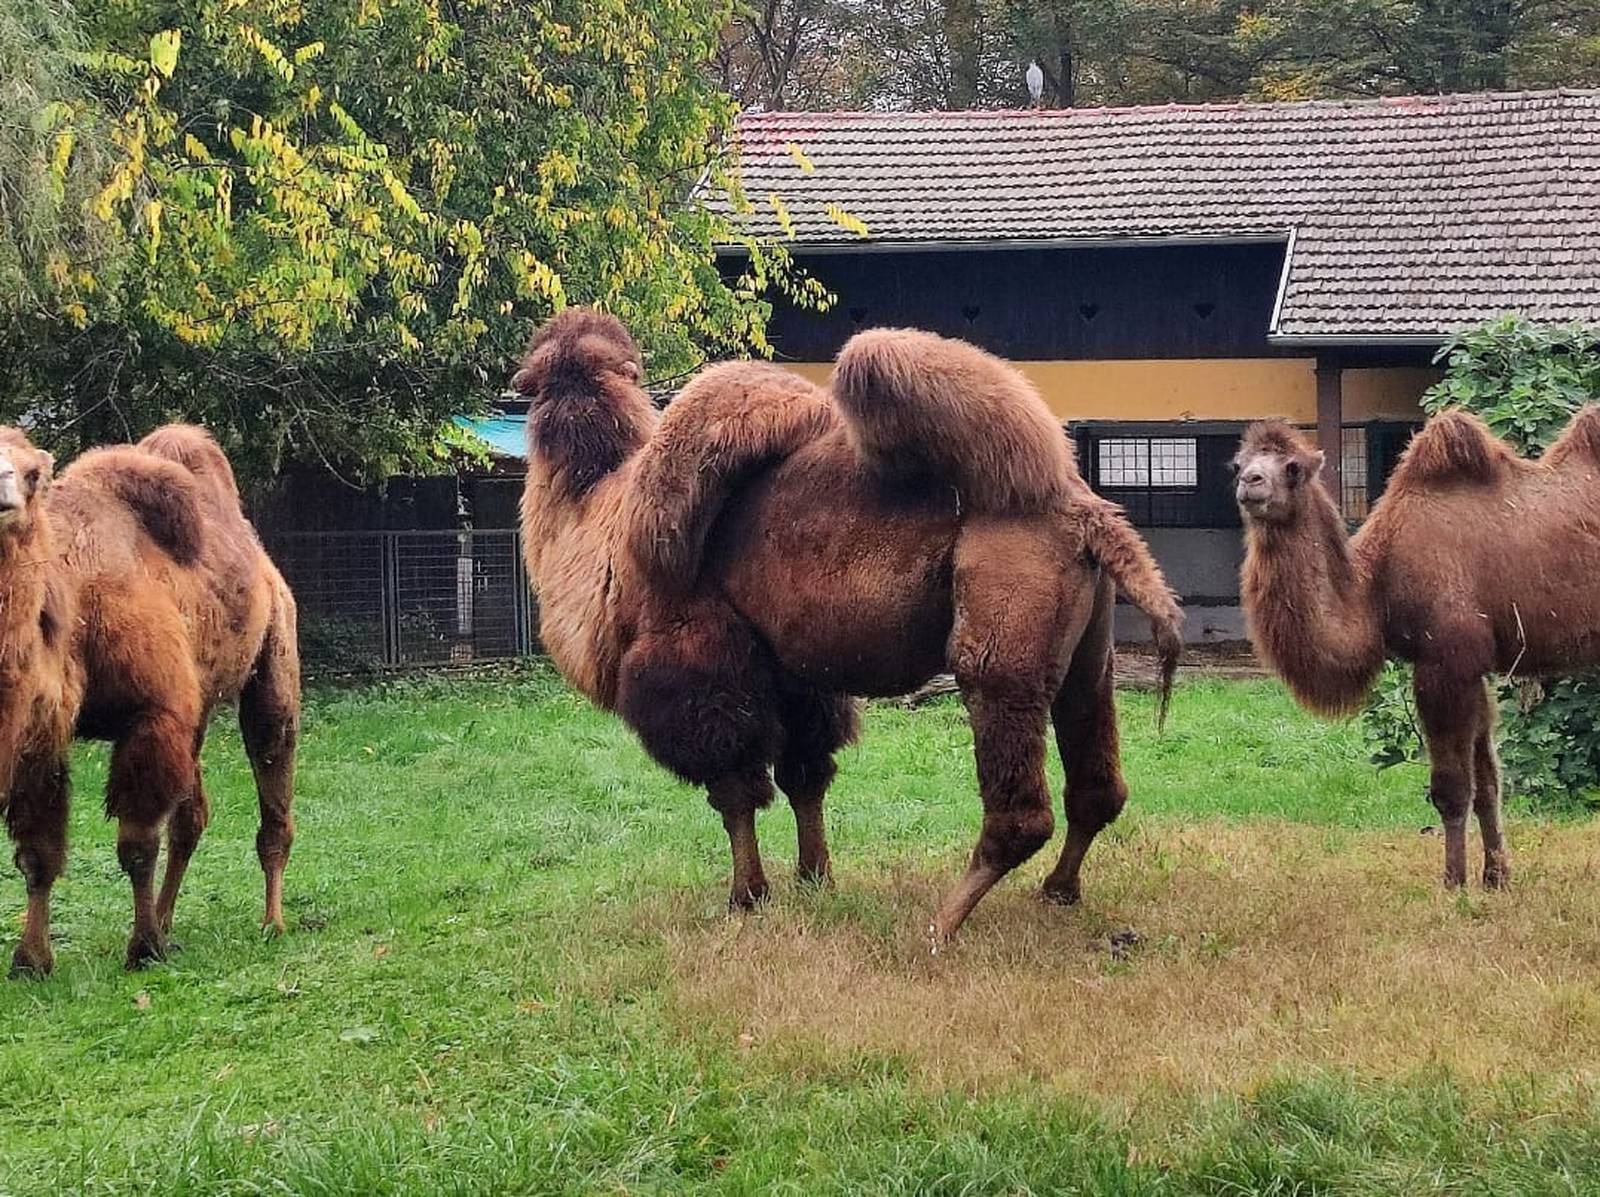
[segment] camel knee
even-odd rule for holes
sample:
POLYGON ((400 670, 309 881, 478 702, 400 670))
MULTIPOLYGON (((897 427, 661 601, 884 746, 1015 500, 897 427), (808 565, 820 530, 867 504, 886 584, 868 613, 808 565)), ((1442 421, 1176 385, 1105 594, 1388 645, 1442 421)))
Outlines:
POLYGON ((294 825, 292 817, 285 816, 282 820, 264 821, 256 836, 256 851, 263 870, 283 866, 290 856, 294 835, 294 825))
POLYGON ((1429 799, 1447 826, 1464 822, 1473 803, 1473 782, 1471 774, 1463 770, 1435 767, 1430 778, 1429 799))
POLYGON ((1054 817, 1048 807, 1034 809, 986 813, 975 856, 979 863, 1006 871, 1016 868, 1034 855, 1052 837, 1054 830, 1054 817))
POLYGON ((1065 805, 1070 825, 1096 833, 1116 820, 1125 806, 1128 796, 1128 787, 1119 774, 1110 777, 1086 781, 1069 781, 1065 805))
POLYGON ((135 884, 148 883, 155 871, 159 850, 159 842, 153 829, 146 835, 119 838, 116 849, 119 865, 135 884))
POLYGON ((64 870, 65 858, 64 846, 29 843, 18 846, 13 861, 24 880, 26 891, 31 894, 49 889, 64 870))

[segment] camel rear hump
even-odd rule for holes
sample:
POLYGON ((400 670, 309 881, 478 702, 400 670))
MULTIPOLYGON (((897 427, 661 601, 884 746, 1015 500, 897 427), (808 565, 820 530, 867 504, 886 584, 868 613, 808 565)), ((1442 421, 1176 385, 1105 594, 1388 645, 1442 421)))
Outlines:
POLYGON ((1579 463, 1587 467, 1600 467, 1600 404, 1587 404, 1580 409, 1542 458, 1543 462, 1554 469, 1570 462, 1579 463))
POLYGON ((186 424, 170 424, 158 428, 139 441, 136 448, 151 455, 175 462, 185 468, 221 499, 240 509, 240 496, 234 473, 226 455, 209 432, 198 426, 186 424))
POLYGON ((964 511, 1027 514, 1062 509, 1081 487, 1069 439, 1036 390, 1015 367, 970 344, 914 329, 878 329, 857 334, 840 350, 832 378, 833 395, 848 424, 852 443, 868 467, 889 479, 942 479, 956 488, 964 511))

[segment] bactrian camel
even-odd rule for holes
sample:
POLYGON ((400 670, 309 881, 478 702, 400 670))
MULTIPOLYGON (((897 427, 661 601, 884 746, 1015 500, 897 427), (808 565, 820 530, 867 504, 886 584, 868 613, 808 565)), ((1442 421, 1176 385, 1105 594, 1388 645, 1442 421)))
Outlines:
POLYGON ((1083 485, 1061 426, 1017 371, 970 345, 911 330, 874 331, 857 336, 841 352, 829 391, 768 363, 722 363, 697 375, 659 418, 640 385, 641 359, 630 334, 610 315, 569 308, 536 332, 512 384, 529 402, 529 465, 522 511, 526 560, 539 597, 542 639, 563 674, 601 707, 619 712, 657 762, 706 790, 728 833, 733 857, 732 904, 747 907, 768 893, 755 833, 755 813, 772 801, 774 777, 798 818, 800 875, 824 880, 830 872, 822 809, 837 750, 857 734, 853 697, 904 693, 943 669, 953 670, 970 714, 985 817, 967 872, 936 911, 930 930, 937 943, 952 934, 986 891, 1050 839, 1054 825, 1044 771, 1045 731, 1053 720, 1067 775, 1065 850, 1043 889, 1060 902, 1079 898, 1079 868, 1092 839, 1123 807, 1111 674, 1114 580, 1153 620, 1168 682, 1180 645, 1180 610, 1145 547, 1118 510, 1083 485))
POLYGON ((1248 429, 1236 458, 1236 494, 1248 528, 1241 595, 1252 642, 1303 705, 1325 715, 1345 715, 1361 708, 1386 657, 1414 663, 1416 701, 1431 767, 1430 795, 1443 823, 1446 885, 1466 883, 1466 819, 1475 809, 1483 841, 1485 886, 1502 887, 1510 878, 1500 814, 1500 774, 1494 746, 1494 708, 1485 678, 1491 672, 1524 677, 1557 674, 1600 663, 1600 411, 1588 407, 1574 418, 1558 441, 1538 460, 1523 460, 1473 415, 1452 409, 1432 418, 1406 449, 1378 503, 1353 538, 1320 475, 1324 457, 1305 436, 1282 422, 1262 422, 1248 429))

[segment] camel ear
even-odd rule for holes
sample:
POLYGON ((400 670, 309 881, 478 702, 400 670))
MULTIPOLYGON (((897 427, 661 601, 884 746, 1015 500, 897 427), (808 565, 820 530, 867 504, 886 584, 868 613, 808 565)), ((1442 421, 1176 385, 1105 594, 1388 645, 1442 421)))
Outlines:
POLYGON ((35 493, 48 485, 53 476, 54 458, 48 451, 36 450, 36 461, 33 469, 29 471, 28 478, 29 493, 35 493))
POLYGON ((1318 476, 1325 462, 1325 455, 1320 449, 1312 452, 1291 457, 1286 466, 1286 476, 1291 488, 1313 480, 1318 476))
POLYGON ((638 384, 641 378, 641 369, 639 363, 631 359, 627 359, 620 364, 619 370, 631 383, 638 384))

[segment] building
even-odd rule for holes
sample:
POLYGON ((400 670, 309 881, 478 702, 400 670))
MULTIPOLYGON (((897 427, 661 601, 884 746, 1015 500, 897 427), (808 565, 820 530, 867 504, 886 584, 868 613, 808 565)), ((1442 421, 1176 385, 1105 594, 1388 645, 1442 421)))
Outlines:
POLYGON ((1542 321, 1600 323, 1600 91, 1571 91, 1350 101, 1051 111, 744 113, 736 132, 747 211, 728 214, 787 244, 798 262, 838 297, 824 314, 778 306, 768 331, 778 359, 820 381, 843 340, 865 326, 915 325, 974 341, 1018 363, 1075 435, 1089 482, 1126 505, 1190 607, 1190 639, 1238 637, 1239 522, 1224 469, 1244 422, 1273 414, 1316 427, 1349 516, 1360 519, 1420 416, 1419 396, 1440 375, 1433 359, 1450 334, 1512 310, 1542 321))

